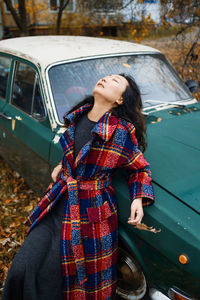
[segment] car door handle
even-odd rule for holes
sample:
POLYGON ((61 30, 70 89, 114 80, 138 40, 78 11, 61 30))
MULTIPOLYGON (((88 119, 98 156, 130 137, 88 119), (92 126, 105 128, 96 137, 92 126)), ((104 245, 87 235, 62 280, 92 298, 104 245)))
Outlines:
POLYGON ((4 112, 0 112, 0 117, 2 117, 8 120, 11 120, 13 118, 9 116, 7 116, 4 112))

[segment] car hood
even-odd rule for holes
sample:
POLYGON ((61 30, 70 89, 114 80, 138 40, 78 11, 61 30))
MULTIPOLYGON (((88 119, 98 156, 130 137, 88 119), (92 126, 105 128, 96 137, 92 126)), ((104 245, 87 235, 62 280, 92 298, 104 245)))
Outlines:
POLYGON ((150 114, 147 118, 147 150, 144 155, 151 167, 153 181, 172 194, 196 211, 200 212, 200 103, 196 103, 185 108, 175 108, 159 111, 150 114))

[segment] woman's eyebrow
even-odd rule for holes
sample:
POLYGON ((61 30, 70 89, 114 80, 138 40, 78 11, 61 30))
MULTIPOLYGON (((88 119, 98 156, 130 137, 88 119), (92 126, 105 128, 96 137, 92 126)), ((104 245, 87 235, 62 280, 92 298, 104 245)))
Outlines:
POLYGON ((112 77, 114 79, 119 79, 121 82, 121 80, 120 76, 116 75, 108 75, 108 77, 112 77))

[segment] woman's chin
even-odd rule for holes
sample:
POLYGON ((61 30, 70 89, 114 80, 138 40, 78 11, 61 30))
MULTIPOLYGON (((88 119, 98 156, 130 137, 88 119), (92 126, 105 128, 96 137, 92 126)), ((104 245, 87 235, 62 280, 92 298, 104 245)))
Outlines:
POLYGON ((105 98, 105 94, 102 87, 98 86, 94 88, 93 91, 93 95, 94 97, 98 97, 105 98))

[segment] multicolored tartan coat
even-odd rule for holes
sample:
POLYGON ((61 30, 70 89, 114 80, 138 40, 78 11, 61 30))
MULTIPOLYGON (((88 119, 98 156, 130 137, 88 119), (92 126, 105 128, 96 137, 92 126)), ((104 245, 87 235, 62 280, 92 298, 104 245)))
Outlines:
POLYGON ((107 300, 112 299, 115 294, 117 277, 117 258, 118 232, 117 201, 111 181, 111 177, 116 168, 127 168, 129 175, 128 182, 131 202, 138 197, 143 197, 143 206, 153 205, 154 196, 149 165, 138 147, 135 135, 135 128, 133 124, 112 115, 111 111, 106 112, 95 125, 91 132, 91 138, 82 148, 74 161, 74 135, 76 122, 81 115, 91 110, 92 104, 85 104, 67 116, 70 124, 60 139, 64 154, 62 160, 62 170, 56 181, 51 183, 47 189, 43 198, 28 218, 28 222, 31 226, 28 233, 54 207, 57 201, 65 201, 62 223, 61 242, 61 257, 63 280, 63 291, 64 299, 107 300))

